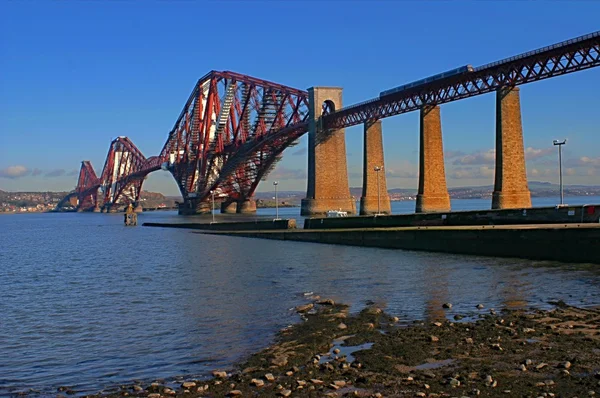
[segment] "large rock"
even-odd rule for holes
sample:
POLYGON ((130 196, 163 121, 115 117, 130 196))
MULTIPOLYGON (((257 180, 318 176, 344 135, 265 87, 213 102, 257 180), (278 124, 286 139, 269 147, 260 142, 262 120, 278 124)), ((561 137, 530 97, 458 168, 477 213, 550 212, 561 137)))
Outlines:
POLYGON ((285 356, 277 356, 271 360, 271 364, 280 367, 287 365, 288 361, 288 358, 285 356))
POLYGON ((314 307, 314 304, 310 303, 309 304, 297 306, 295 311, 301 313, 306 312, 310 310, 314 307))
POLYGON ((212 375, 217 378, 223 378, 221 379, 227 378, 227 373, 224 371, 214 371, 213 370, 212 375))

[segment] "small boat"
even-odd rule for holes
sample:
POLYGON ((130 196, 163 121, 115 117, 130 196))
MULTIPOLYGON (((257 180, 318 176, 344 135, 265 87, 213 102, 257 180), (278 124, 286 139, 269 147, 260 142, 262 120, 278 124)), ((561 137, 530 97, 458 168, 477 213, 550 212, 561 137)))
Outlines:
POLYGON ((348 217, 348 213, 345 211, 341 211, 341 209, 339 210, 330 210, 327 212, 327 216, 328 218, 333 217, 348 217))

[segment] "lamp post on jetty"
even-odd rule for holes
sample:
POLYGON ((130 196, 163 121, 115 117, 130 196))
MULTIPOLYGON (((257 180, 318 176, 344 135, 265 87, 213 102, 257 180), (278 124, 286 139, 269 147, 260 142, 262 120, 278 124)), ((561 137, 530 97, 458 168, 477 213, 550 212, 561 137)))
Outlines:
POLYGON ((212 218, 212 223, 215 223, 214 206, 214 190, 212 190, 210 191, 212 198, 212 204, 211 208, 212 218))
POLYGON ((566 139, 565 139, 561 141, 559 140, 553 140, 553 144, 554 146, 558 146, 559 162, 559 174, 560 194, 560 205, 564 204, 563 186, 562 175, 562 152, 561 154, 562 145, 566 145, 566 139))
POLYGON ((274 219, 278 220, 279 219, 278 214, 278 193, 277 191, 278 181, 274 181, 273 183, 275 191, 275 195, 276 213, 276 218, 274 219))
POLYGON ((382 169, 384 167, 380 166, 375 166, 374 169, 377 175, 377 199, 378 208, 377 215, 380 215, 380 192, 379 177, 379 173, 382 169))

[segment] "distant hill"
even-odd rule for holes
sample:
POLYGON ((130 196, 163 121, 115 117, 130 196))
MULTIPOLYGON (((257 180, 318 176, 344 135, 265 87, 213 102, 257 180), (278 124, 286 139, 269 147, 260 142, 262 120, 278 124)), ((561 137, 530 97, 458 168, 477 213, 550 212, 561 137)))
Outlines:
MULTIPOLYGON (((34 205, 38 203, 50 203, 57 202, 69 193, 67 192, 11 192, 0 190, 0 202, 24 205, 34 205)), ((450 197, 457 199, 472 198, 490 198, 493 191, 493 184, 484 186, 470 186, 449 188, 450 197)), ((156 207, 163 205, 169 208, 175 207, 177 202, 182 202, 181 196, 166 196, 161 193, 144 191, 141 196, 144 201, 143 207, 156 207)), ((532 197, 549 197, 557 195, 559 190, 559 185, 554 183, 537 181, 528 181, 532 197)), ((564 196, 600 196, 600 186, 578 185, 564 185, 564 196)), ((417 188, 393 188, 388 190, 392 200, 413 200, 417 193, 417 188)), ((302 198, 306 197, 306 190, 299 191, 278 191, 278 199, 292 204, 299 204, 302 198)), ((272 200, 274 196, 274 190, 255 193, 255 198, 262 200, 272 200)), ((362 187, 350 187, 350 194, 358 200, 362 194, 362 187)))
MULTIPOLYGON (((306 195, 306 191, 282 191, 278 190, 278 197, 281 198, 287 198, 300 197, 304 198, 306 195)), ((255 194, 255 198, 260 199, 271 199, 275 196, 274 191, 270 191, 256 192, 255 194)))
MULTIPOLYGON (((467 199, 490 198, 493 192, 493 185, 487 185, 483 186, 454 187, 449 189, 450 198, 461 199, 467 199)), ((557 195, 559 190, 559 185, 554 183, 534 181, 530 181, 529 186, 532 197, 549 197, 557 195)), ((564 187, 564 192, 566 196, 600 196, 600 186, 568 185, 564 187)), ((393 188, 388 190, 392 200, 414 200, 417 194, 417 188, 393 188)), ((279 198, 286 200, 291 203, 298 203, 306 196, 306 191, 278 191, 279 198)), ((269 192, 256 192, 255 197, 262 200, 274 198, 274 191, 269 192)), ((362 187, 350 187, 350 194, 358 200, 362 195, 362 187)))
MULTIPOLYGON (((451 198, 460 199, 466 199, 487 198, 491 197, 494 189, 493 185, 488 185, 484 186, 456 187, 448 189, 451 198)), ((557 184, 546 182, 530 181, 528 184, 532 197, 549 197, 557 195, 559 191, 559 185, 557 184)), ((574 185, 566 185, 563 188, 565 196, 600 196, 600 186, 574 185)), ((393 200, 414 199, 418 191, 416 188, 395 188, 387 190, 393 200)), ((350 191, 352 195, 358 198, 362 195, 362 187, 351 187, 350 191)))
POLYGON ((181 198, 173 199, 173 197, 167 197, 161 193, 142 191, 141 195, 142 205, 145 208, 172 208, 176 207, 176 201, 181 201, 181 198))

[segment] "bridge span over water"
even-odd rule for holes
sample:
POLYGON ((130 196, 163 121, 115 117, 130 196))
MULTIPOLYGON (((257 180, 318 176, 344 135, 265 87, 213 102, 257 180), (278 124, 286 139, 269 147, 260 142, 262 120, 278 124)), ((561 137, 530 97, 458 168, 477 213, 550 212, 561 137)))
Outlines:
POLYGON ((381 119, 413 111, 420 111, 420 169, 416 212, 450 211, 450 201, 446 184, 440 112, 441 104, 491 92, 496 92, 496 152, 495 185, 492 202, 492 209, 529 208, 531 203, 526 175, 519 91, 520 85, 600 66, 600 31, 478 67, 466 66, 382 92, 379 97, 343 108, 341 87, 312 87, 306 91, 228 71, 212 71, 198 80, 171 130, 160 154, 146 158, 128 137, 119 137, 111 142, 102 172, 98 175, 88 160, 82 162, 76 189, 61 201, 59 207, 71 202, 80 211, 108 211, 131 203, 138 204, 144 179, 151 172, 161 169, 171 172, 176 181, 184 201, 180 206, 180 215, 210 212, 212 194, 220 201, 222 212, 253 212, 256 208, 253 196, 258 184, 274 167, 285 149, 295 144, 302 135, 309 133, 307 196, 302 202, 302 215, 321 214, 333 208, 355 213, 357 209, 349 191, 344 128, 364 124, 364 170, 360 214, 390 213, 385 173, 378 178, 375 166, 384 166, 381 119))

